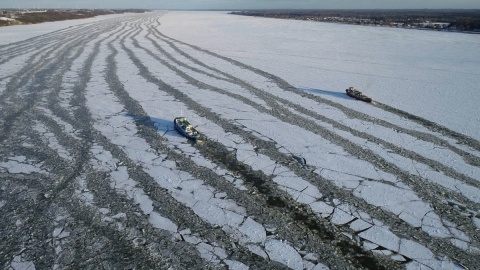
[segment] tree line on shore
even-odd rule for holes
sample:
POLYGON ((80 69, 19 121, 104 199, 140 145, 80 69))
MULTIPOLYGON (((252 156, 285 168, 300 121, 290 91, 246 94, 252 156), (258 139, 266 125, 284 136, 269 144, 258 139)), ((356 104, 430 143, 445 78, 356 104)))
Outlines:
POLYGON ((230 14, 249 16, 257 16, 275 18, 303 20, 346 23, 351 24, 372 25, 376 25, 409 28, 426 28, 468 32, 480 32, 480 10, 435 10, 426 9, 422 10, 247 10, 230 12, 230 14))
POLYGON ((30 10, 22 10, 11 9, 7 10, 0 10, 0 26, 4 26, 26 24, 33 24, 45 22, 60 21, 64 20, 79 19, 94 17, 99 15, 118 14, 129 12, 142 13, 146 11, 141 9, 56 9, 36 10, 38 9, 30 10))

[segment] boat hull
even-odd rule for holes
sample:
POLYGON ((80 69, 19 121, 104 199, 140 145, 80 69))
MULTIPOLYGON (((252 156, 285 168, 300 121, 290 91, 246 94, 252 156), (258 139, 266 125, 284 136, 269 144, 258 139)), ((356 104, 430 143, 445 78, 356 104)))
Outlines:
POLYGON ((188 139, 197 140, 198 140, 200 136, 198 132, 194 129, 191 126, 187 121, 183 122, 184 123, 186 122, 190 127, 194 134, 189 134, 186 130, 186 126, 182 124, 182 119, 185 119, 182 117, 178 117, 174 119, 174 126, 177 131, 182 135, 188 138, 188 139))
POLYGON ((348 89, 346 89, 346 94, 351 97, 356 99, 359 100, 366 102, 371 102, 372 100, 371 98, 363 95, 359 95, 355 93, 355 92, 348 89))

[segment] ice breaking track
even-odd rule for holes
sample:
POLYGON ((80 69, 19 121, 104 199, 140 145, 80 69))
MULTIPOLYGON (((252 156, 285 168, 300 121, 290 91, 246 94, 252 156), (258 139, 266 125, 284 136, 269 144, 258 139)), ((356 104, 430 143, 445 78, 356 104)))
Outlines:
POLYGON ((90 269, 94 268, 211 269, 476 269, 480 264, 479 247, 480 233, 480 143, 455 131, 380 102, 373 104, 376 115, 296 88, 279 77, 241 62, 175 39, 162 33, 162 12, 119 17, 75 26, 0 47, 0 262, 3 269, 90 269), (172 120, 183 112, 206 138, 202 143, 189 142, 174 131, 172 120))

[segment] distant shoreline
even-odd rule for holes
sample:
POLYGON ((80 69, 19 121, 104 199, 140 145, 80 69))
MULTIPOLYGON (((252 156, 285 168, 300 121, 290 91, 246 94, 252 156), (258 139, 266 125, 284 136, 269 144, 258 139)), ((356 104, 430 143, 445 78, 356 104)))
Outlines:
POLYGON ((0 26, 24 25, 37 24, 37 23, 50 22, 67 20, 91 18, 101 15, 129 13, 143 13, 150 10, 136 9, 61 9, 7 9, 1 10, 0 8, 0 26))
POLYGON ((427 9, 423 10, 379 10, 244 10, 231 12, 228 14, 282 19, 301 20, 359 25, 374 26, 379 26, 408 29, 431 30, 451 32, 456 32, 476 34, 480 34, 480 10, 431 10, 427 9))
MULTIPOLYGON (((291 10, 270 9, 266 10, 245 10, 231 11, 227 14, 237 15, 284 19, 337 23, 358 25, 390 27, 407 29, 430 30, 476 34, 480 34, 480 9, 475 10, 459 9, 437 9, 400 10, 378 9, 373 10, 363 9, 358 9, 346 10, 341 9, 333 10, 291 10)), ((68 20, 89 18, 102 15, 129 13, 144 13, 152 10, 136 9, 4 9, 0 9, 0 26, 23 25, 27 25, 48 22, 68 20)), ((208 10, 211 11, 221 11, 219 10, 208 10)))

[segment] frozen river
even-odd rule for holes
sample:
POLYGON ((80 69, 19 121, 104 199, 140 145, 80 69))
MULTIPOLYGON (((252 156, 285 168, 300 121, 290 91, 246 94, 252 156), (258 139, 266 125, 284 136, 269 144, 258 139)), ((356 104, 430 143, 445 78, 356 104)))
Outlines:
POLYGON ((480 265, 480 155, 479 66, 478 35, 242 17, 219 12, 154 12, 141 14, 107 16, 86 20, 0 28, 0 215, 0 265, 6 269, 125 268, 186 269, 474 269, 480 265), (187 140, 174 130, 173 118, 184 114, 204 136, 198 143, 187 140), (371 104, 346 97, 344 89, 353 85, 375 100, 371 104))

